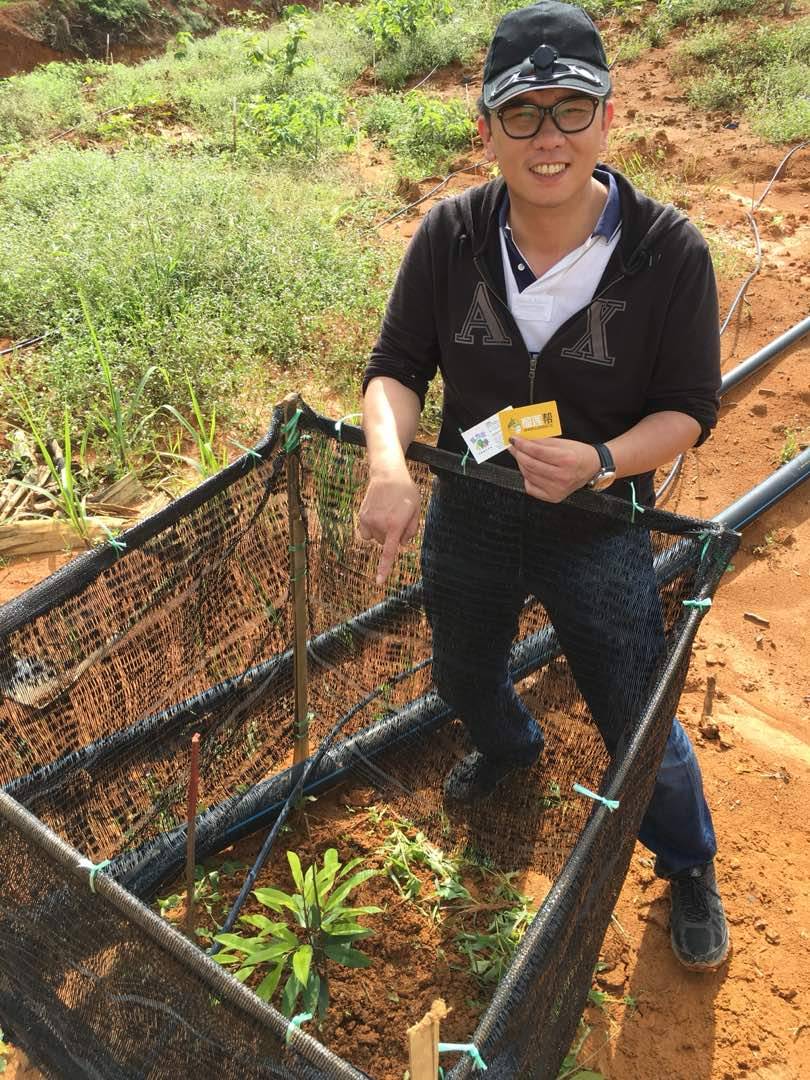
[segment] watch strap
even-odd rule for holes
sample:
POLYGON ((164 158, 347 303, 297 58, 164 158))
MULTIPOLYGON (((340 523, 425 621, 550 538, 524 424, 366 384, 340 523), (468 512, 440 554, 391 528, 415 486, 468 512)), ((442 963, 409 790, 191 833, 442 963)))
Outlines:
POLYGON ((600 472, 610 472, 615 473, 615 463, 611 453, 607 446, 604 443, 598 442, 593 444, 594 449, 596 450, 600 460, 600 472))

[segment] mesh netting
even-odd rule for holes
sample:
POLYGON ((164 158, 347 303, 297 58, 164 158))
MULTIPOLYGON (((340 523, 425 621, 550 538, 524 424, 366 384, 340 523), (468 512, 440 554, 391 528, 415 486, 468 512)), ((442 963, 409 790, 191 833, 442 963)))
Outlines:
MULTIPOLYGON (((278 409, 268 438, 232 466, 105 548, 84 555, 0 611, 0 1020, 49 1076, 238 1076, 352 1077, 363 1074, 296 1029, 287 1045, 288 1022, 151 913, 146 904, 185 864, 189 735, 200 731, 203 809, 196 824, 198 860, 279 819, 298 789, 316 792, 347 777, 358 778, 445 849, 471 852, 506 870, 530 867, 556 881, 473 1035, 493 1078, 554 1077, 573 1036, 612 907, 621 886, 678 700, 696 628, 737 540, 718 524, 690 520, 583 491, 556 508, 521 495, 519 475, 425 447, 411 448, 412 471, 425 496, 427 543, 407 546, 385 588, 374 584, 377 551, 355 539, 355 520, 368 475, 361 434, 303 408, 286 430, 278 409), (516 680, 523 706, 543 725, 546 751, 516 785, 471 809, 449 805, 442 786, 448 772, 472 747, 459 715, 479 712, 492 676, 487 657, 509 656, 499 681, 516 680), (294 475, 306 530, 306 637, 309 758, 303 767, 292 762, 296 725, 292 549, 288 495, 294 475), (620 811, 569 794, 575 781, 620 802, 620 811), (90 892, 86 862, 110 861, 90 892)), ((494 714, 474 731, 477 746, 493 754, 531 731, 508 731, 509 717, 494 714)), ((474 1067, 467 1055, 446 1073, 461 1078, 474 1067)))

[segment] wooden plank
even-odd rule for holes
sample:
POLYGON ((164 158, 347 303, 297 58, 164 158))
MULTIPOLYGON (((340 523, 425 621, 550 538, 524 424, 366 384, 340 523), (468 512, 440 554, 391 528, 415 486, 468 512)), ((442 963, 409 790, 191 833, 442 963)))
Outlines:
POLYGON ((439 1050, 438 1052, 440 1022, 450 1013, 443 999, 438 999, 433 1002, 430 1010, 419 1022, 408 1029, 409 1049, 409 1066, 410 1080, 437 1080, 439 1065, 439 1050))
POLYGON ((88 536, 86 540, 78 534, 68 521, 50 518, 38 520, 20 521, 0 526, 0 555, 7 558, 25 556, 70 550, 84 550, 92 546, 94 541, 104 541, 108 538, 104 526, 114 533, 124 527, 125 519, 114 517, 94 517, 87 519, 88 536))

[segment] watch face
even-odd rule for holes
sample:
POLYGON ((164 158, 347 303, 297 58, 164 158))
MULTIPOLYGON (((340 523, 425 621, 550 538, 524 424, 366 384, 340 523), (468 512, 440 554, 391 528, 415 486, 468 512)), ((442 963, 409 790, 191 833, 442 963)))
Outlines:
POLYGON ((599 491, 603 490, 612 485, 615 478, 615 471, 602 469, 590 483, 590 487, 594 490, 599 491))

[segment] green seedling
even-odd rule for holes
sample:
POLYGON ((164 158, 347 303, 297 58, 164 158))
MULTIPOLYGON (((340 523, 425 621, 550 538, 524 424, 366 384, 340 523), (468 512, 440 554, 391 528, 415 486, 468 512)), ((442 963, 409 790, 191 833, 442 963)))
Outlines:
POLYGON ((84 318, 96 357, 101 369, 110 409, 109 418, 96 411, 94 417, 112 446, 124 470, 129 469, 132 452, 132 439, 138 435, 144 427, 148 426, 158 410, 154 410, 137 419, 147 384, 157 370, 156 364, 148 367, 141 378, 128 405, 124 407, 112 374, 110 363, 102 347, 84 294, 79 289, 79 298, 84 318))
POLYGON ((23 486, 50 501, 66 516, 77 533, 87 541, 89 533, 88 517, 84 497, 79 495, 73 461, 69 411, 65 407, 64 416, 62 456, 61 464, 57 461, 58 456, 49 449, 46 436, 39 424, 27 399, 10 390, 13 399, 34 439, 56 489, 56 493, 26 481, 17 481, 23 486))
MULTIPOLYGON (((227 910, 227 898, 221 893, 220 878, 232 876, 246 867, 238 861, 226 861, 216 868, 208 869, 201 865, 195 866, 194 904, 204 910, 216 928, 220 928, 222 919, 227 910)), ((162 917, 168 917, 168 913, 179 906, 183 894, 172 894, 164 898, 158 898, 155 902, 162 917)), ((196 932, 197 936, 211 939, 211 933, 203 928, 197 928, 196 932)))
POLYGON ((255 988, 256 995, 269 1002, 286 972, 286 982, 279 1006, 284 1015, 292 1018, 300 998, 304 1010, 323 1018, 329 1008, 328 967, 330 962, 351 968, 364 968, 370 965, 370 958, 355 947, 357 942, 374 932, 359 923, 359 916, 377 914, 382 910, 374 905, 352 906, 350 894, 379 871, 369 869, 351 873, 363 859, 357 857, 341 865, 335 848, 325 851, 322 868, 313 863, 304 873, 298 854, 288 850, 287 856, 296 892, 290 894, 275 888, 259 888, 252 893, 260 904, 284 919, 275 921, 262 914, 240 915, 240 923, 259 932, 251 936, 241 932, 216 934, 214 941, 225 947, 213 957, 217 963, 233 967, 235 977, 242 982, 270 967, 255 988))
POLYGON ((227 449, 223 449, 218 455, 214 445, 217 427, 216 406, 212 406, 210 419, 205 418, 190 380, 186 378, 194 422, 190 423, 172 404, 160 407, 175 419, 193 440, 196 446, 198 457, 197 461, 175 451, 164 451, 162 455, 186 462, 196 469, 203 478, 214 475, 227 465, 228 461, 227 449))
POLYGON ((778 464, 783 465, 791 461, 798 453, 799 449, 797 431, 789 426, 784 429, 784 441, 778 456, 778 464))

